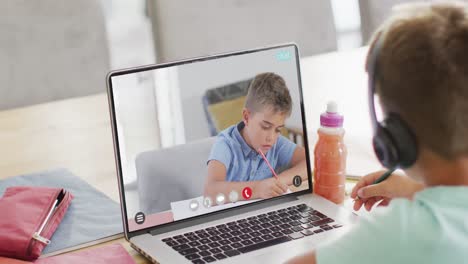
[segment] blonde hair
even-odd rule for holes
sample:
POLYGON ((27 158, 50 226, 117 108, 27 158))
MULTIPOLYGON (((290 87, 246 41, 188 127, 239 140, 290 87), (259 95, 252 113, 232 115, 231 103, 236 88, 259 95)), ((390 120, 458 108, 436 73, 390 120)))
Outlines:
POLYGON ((292 110, 292 102, 289 91, 283 78, 275 73, 268 72, 256 75, 249 87, 245 105, 246 108, 255 113, 263 110, 268 107, 272 107, 274 112, 283 113, 290 115, 292 110))
POLYGON ((467 5, 460 3, 431 4, 415 3, 402 5, 394 9, 394 13, 373 36, 371 50, 373 47, 377 36, 381 34, 384 39, 378 57, 379 78, 377 82, 377 93, 380 97, 380 101, 385 112, 397 112, 406 121, 415 134, 420 145, 424 146, 445 158, 450 159, 468 154, 468 10, 467 5))

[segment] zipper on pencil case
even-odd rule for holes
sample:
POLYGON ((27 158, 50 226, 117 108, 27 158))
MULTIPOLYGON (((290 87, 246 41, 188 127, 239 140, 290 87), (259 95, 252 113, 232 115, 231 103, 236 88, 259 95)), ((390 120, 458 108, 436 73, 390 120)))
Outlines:
POLYGON ((47 245, 50 244, 50 240, 42 236, 41 235, 46 227, 50 220, 58 209, 66 193, 66 191, 62 189, 58 194, 51 207, 46 217, 42 223, 38 231, 33 234, 32 238, 42 243, 47 245))

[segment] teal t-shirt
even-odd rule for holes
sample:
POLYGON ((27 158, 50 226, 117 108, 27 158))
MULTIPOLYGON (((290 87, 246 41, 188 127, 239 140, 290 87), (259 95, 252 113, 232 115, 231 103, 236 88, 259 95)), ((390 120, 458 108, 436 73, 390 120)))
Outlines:
POLYGON ((318 264, 338 263, 357 264, 378 263, 382 264, 409 263, 439 264, 444 263, 468 263, 468 187, 460 186, 454 187, 441 186, 428 188, 416 194, 413 200, 399 199, 394 199, 388 207, 375 209, 375 213, 368 217, 363 218, 345 234, 338 239, 317 247, 316 256, 318 264))

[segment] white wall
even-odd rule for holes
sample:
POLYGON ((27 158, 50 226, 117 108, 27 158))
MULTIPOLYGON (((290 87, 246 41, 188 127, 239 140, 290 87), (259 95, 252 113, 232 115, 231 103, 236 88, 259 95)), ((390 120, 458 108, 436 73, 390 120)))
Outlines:
POLYGON ((124 179, 124 183, 129 183, 136 180, 135 158, 138 153, 160 147, 160 143, 158 119, 156 108, 156 102, 151 71, 143 73, 113 77, 112 82, 114 90, 117 126, 119 131, 119 143, 122 160, 122 167, 124 179))

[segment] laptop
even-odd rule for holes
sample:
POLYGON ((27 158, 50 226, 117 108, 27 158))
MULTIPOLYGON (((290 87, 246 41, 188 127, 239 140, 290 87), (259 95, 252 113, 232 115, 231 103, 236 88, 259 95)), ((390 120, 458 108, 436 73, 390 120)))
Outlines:
MULTIPOLYGON (((278 263, 310 250, 320 243, 340 236, 357 219, 355 214, 313 193, 312 184, 311 150, 307 139, 308 129, 315 132, 320 124, 307 124, 304 108, 308 106, 303 100, 298 47, 294 44, 278 45, 109 72, 107 78, 108 92, 123 223, 125 236, 132 247, 153 262, 166 263, 278 263), (222 133, 242 129, 242 111, 249 86, 255 76, 264 73, 273 73, 282 78, 288 88, 292 103, 292 113, 286 120, 280 137, 306 150, 307 176, 304 180, 295 178, 288 186, 288 191, 265 199, 255 198, 254 190, 248 187, 254 176, 248 175, 235 175, 247 185, 244 189, 210 197, 205 192, 207 184, 207 164, 214 145, 222 133)), ((270 169, 272 178, 275 170, 281 177, 280 169, 272 165, 270 169)), ((263 164, 268 163, 268 152, 263 164)))

